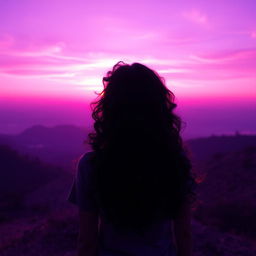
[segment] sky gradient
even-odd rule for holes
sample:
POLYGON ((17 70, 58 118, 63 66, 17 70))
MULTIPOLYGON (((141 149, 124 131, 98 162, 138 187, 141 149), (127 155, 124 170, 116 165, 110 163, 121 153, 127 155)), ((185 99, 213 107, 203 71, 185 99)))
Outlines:
POLYGON ((131 0, 126 2, 113 0, 105 1, 64 0, 60 1, 50 0, 39 1, 20 0, 1 1, 0 18, 0 112, 2 118, 0 132, 17 132, 34 123, 50 125, 61 123, 71 123, 85 125, 91 121, 88 104, 95 96, 94 92, 102 89, 102 77, 117 61, 122 60, 128 63, 140 62, 155 70, 165 78, 168 88, 172 90, 176 96, 178 106, 177 110, 188 124, 188 136, 196 136, 214 133, 228 133, 238 130, 246 132, 256 132, 256 123, 253 113, 256 109, 256 21, 255 16, 256 2, 252 0, 198 1, 189 0, 179 1, 148 1, 131 0), (202 125, 209 128, 201 133, 202 125))

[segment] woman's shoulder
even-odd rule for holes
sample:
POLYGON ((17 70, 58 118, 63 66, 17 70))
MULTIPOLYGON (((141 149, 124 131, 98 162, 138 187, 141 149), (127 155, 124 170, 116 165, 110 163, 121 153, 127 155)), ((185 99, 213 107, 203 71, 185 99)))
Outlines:
POLYGON ((86 161, 90 159, 91 159, 91 157, 96 153, 93 151, 88 151, 86 152, 81 155, 80 154, 79 161, 83 161, 81 162, 86 161))
POLYGON ((86 152, 81 155, 80 156, 78 160, 78 164, 77 164, 79 169, 81 168, 83 169, 86 165, 87 167, 89 163, 90 165, 90 160, 91 160, 95 153, 94 151, 88 151, 86 152))

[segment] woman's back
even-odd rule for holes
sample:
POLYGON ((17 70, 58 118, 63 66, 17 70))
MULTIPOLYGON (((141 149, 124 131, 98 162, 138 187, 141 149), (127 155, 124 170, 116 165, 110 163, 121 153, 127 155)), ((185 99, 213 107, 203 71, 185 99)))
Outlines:
POLYGON ((176 255, 173 241, 172 232, 172 223, 170 220, 162 221, 155 223, 145 234, 141 235, 135 232, 127 231, 121 231, 112 226, 111 223, 108 223, 103 220, 101 227, 100 234, 100 256, 120 256, 129 255, 140 256, 144 255, 151 256, 172 256, 176 255))
POLYGON ((78 206, 82 210, 99 212, 100 223, 99 228, 99 256, 126 256, 124 255, 140 256, 144 255, 151 256, 175 256, 176 252, 173 234, 173 223, 171 219, 159 220, 152 224, 152 225, 148 231, 142 234, 135 231, 119 229, 111 224, 104 216, 104 213, 100 210, 95 201, 95 188, 92 181, 93 171, 90 159, 93 156, 94 152, 86 152, 80 159, 77 168, 77 173, 70 192, 68 196, 68 201, 78 206))

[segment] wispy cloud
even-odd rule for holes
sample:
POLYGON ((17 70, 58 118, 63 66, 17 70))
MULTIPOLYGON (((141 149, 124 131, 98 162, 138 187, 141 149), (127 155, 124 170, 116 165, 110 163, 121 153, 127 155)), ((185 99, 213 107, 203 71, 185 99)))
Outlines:
MULTIPOLYGON (((65 55, 60 52, 45 56, 37 51, 36 53, 30 52, 17 53, 17 55, 2 55, 0 63, 0 73, 12 75, 31 77, 37 76, 51 79, 68 82, 75 84, 85 84, 92 85, 99 80, 99 74, 103 74, 120 60, 116 55, 102 55, 88 56, 84 58, 76 58, 75 56, 65 55)), ((190 55, 185 58, 175 59, 151 57, 143 57, 137 58, 137 60, 156 69, 161 74, 166 74, 170 75, 174 78, 182 78, 205 79, 207 71, 207 77, 219 77, 221 73, 226 73, 225 77, 231 77, 243 73, 243 74, 252 75, 252 70, 256 70, 256 49, 246 50, 218 52, 206 55, 198 55, 196 54, 190 55)), ((128 62, 133 60, 132 55, 122 59, 128 62)))
POLYGON ((254 39, 256 39, 256 30, 234 30, 236 31, 231 31, 225 32, 231 35, 245 35, 248 39, 248 37, 254 39))
POLYGON ((0 51, 2 51, 9 48, 13 45, 14 41, 14 39, 11 35, 7 34, 4 34, 0 35, 0 51))
POLYGON ((200 10, 194 8, 188 11, 184 11, 182 14, 182 16, 186 18, 186 19, 198 24, 204 25, 208 25, 208 19, 207 15, 200 11, 200 10))
POLYGON ((198 55, 191 55, 190 58, 200 62, 209 63, 219 63, 235 61, 244 60, 250 61, 250 64, 256 62, 256 48, 252 48, 254 49, 248 49, 232 50, 220 51, 210 54, 205 54, 200 56, 198 55))
POLYGON ((241 78, 246 79, 250 79, 256 81, 256 76, 255 72, 256 68, 256 48, 254 49, 244 49, 233 51, 226 51, 216 52, 211 54, 205 55, 191 55, 190 58, 194 63, 190 68, 194 71, 189 74, 190 78, 192 77, 198 80, 229 80, 241 78))
POLYGON ((166 78, 167 84, 174 84, 178 87, 184 87, 185 82, 180 81, 187 81, 188 85, 195 85, 198 81, 219 80, 226 80, 238 78, 251 78, 255 79, 256 61, 256 49, 248 49, 217 51, 207 54, 200 54, 196 53, 181 56, 171 57, 167 55, 160 57, 153 54, 136 54, 136 58, 132 55, 128 54, 122 55, 121 59, 119 53, 89 52, 78 55, 68 51, 68 46, 64 42, 48 43, 34 46, 33 43, 27 47, 16 47, 14 39, 10 36, 5 36, 0 42, 0 74, 8 76, 31 78, 38 78, 71 85, 75 88, 86 90, 98 89, 102 88, 102 76, 116 63, 120 60, 130 63, 135 61, 143 63, 156 70, 162 76, 166 78))
POLYGON ((250 37, 256 39, 256 30, 254 31, 252 31, 250 35, 252 36, 250 37))

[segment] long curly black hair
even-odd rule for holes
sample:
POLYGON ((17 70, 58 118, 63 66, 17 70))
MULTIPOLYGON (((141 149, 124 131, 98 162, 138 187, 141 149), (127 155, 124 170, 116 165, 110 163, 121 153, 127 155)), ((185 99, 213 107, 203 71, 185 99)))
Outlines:
POLYGON ((104 90, 98 94, 99 99, 91 103, 92 115, 94 122, 94 131, 88 134, 88 141, 95 153, 92 160, 95 170, 95 183, 99 208, 103 211, 106 218, 119 228, 136 230, 143 233, 156 221, 162 219, 173 219, 177 217, 182 205, 186 200, 195 201, 195 187, 196 183, 188 153, 180 135, 183 123, 180 117, 173 113, 177 105, 174 102, 174 94, 166 87, 163 79, 154 71, 139 63, 129 65, 119 61, 106 75, 103 79, 104 90))

